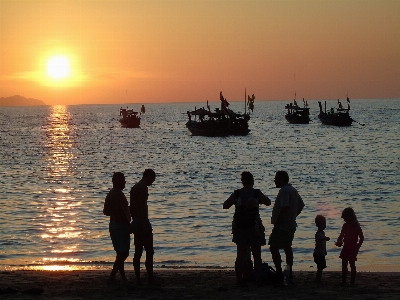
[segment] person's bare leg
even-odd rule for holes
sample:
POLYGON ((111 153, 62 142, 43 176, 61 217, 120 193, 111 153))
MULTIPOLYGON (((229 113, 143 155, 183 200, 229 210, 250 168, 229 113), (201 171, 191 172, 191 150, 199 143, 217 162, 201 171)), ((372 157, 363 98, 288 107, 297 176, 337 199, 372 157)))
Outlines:
POLYGON ((124 282, 126 282, 128 281, 126 277, 124 267, 124 263, 126 259, 129 255, 129 251, 125 251, 118 254, 117 257, 119 261, 118 266, 119 264, 119 266, 118 270, 124 282))
POLYGON ((278 248, 271 246, 270 245, 270 250, 275 267, 277 276, 276 276, 278 281, 277 284, 283 284, 283 276, 282 267, 281 262, 282 264, 281 256, 278 248))
POLYGON ((235 271, 238 284, 239 283, 241 283, 243 278, 243 268, 245 257, 247 251, 247 247, 245 246, 243 246, 237 245, 237 255, 235 263, 235 271))
POLYGON ((256 282, 257 284, 261 284, 261 270, 262 266, 261 251, 261 246, 251 246, 254 262, 254 269, 256 282))
POLYGON ((292 270, 293 264, 293 251, 291 246, 287 247, 284 248, 284 249, 286 257, 286 262, 289 267, 289 278, 293 278, 292 270))
POLYGON ((347 270, 348 261, 344 259, 342 259, 342 285, 346 285, 346 283, 348 268, 347 270))
POLYGON ((140 262, 143 251, 143 245, 137 241, 137 246, 135 243, 135 251, 133 261, 134 270, 136 279, 136 283, 137 285, 141 285, 142 284, 140 276, 140 262))
POLYGON ((322 276, 322 269, 318 269, 316 273, 316 278, 315 282, 318 284, 322 283, 321 282, 322 276))
POLYGON ((351 279, 350 283, 352 286, 355 282, 356 274, 356 268, 355 261, 350 261, 349 264, 350 264, 351 272, 351 279))
POLYGON ((152 284, 154 283, 153 265, 154 253, 153 242, 153 238, 152 233, 151 235, 146 241, 144 246, 146 253, 146 258, 145 265, 148 277, 149 283, 152 284))
POLYGON ((281 256, 278 248, 271 246, 270 245, 270 250, 275 267, 277 272, 282 272, 281 260, 281 256))

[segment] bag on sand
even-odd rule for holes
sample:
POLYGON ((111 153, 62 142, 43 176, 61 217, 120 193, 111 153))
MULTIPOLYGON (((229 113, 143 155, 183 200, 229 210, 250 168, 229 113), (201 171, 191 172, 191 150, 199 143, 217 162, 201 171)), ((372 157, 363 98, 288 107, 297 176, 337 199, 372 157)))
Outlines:
POLYGON ((265 262, 262 263, 261 274, 261 281, 265 284, 269 285, 270 284, 275 284, 277 280, 277 275, 275 270, 265 262))

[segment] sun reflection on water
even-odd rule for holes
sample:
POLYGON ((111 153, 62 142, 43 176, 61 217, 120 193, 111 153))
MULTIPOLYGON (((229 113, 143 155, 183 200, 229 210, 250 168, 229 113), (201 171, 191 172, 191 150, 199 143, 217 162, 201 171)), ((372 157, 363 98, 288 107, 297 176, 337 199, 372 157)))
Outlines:
POLYGON ((52 106, 45 128, 45 139, 44 144, 45 150, 45 159, 47 163, 45 182, 46 180, 46 190, 44 194, 43 202, 44 208, 41 215, 37 219, 40 223, 42 234, 40 234, 45 251, 40 261, 33 262, 29 269, 42 270, 76 270, 81 268, 76 265, 80 260, 74 256, 79 252, 79 241, 82 236, 82 230, 76 226, 78 217, 76 208, 83 203, 75 198, 73 189, 70 188, 69 184, 72 180, 75 173, 74 159, 76 158, 75 152, 74 129, 73 120, 65 105, 52 106))

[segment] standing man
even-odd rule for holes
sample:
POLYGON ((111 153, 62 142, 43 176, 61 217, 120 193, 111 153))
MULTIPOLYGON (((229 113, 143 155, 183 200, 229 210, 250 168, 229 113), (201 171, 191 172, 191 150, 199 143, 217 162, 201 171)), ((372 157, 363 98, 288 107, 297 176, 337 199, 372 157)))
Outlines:
POLYGON ((149 283, 154 284, 153 267, 153 258, 154 254, 153 245, 153 238, 152 227, 149 220, 148 213, 148 187, 155 181, 156 175, 152 169, 146 169, 141 180, 132 187, 130 191, 130 213, 132 218, 131 229, 134 235, 134 240, 135 250, 133 262, 137 286, 142 284, 140 277, 140 261, 144 248, 146 252, 146 258, 145 265, 148 277, 149 283))
POLYGON ((304 207, 304 203, 301 197, 297 191, 289 182, 289 177, 287 171, 277 171, 274 181, 277 188, 280 188, 273 208, 271 222, 274 226, 268 242, 278 277, 283 279, 283 275, 281 263, 281 257, 279 249, 284 249, 286 257, 286 262, 289 268, 289 274, 286 274, 291 282, 293 278, 292 272, 293 260, 293 256, 292 243, 297 225, 296 218, 301 212, 304 207))
POLYGON ((125 274, 124 267, 124 262, 129 255, 130 243, 130 215, 129 213, 128 202, 123 192, 125 185, 125 177, 123 173, 119 172, 114 172, 112 179, 113 187, 106 196, 103 212, 105 215, 110 216, 109 231, 113 246, 116 253, 116 258, 108 282, 110 284, 114 282, 116 274, 119 272, 124 282, 127 283, 128 281, 125 274))

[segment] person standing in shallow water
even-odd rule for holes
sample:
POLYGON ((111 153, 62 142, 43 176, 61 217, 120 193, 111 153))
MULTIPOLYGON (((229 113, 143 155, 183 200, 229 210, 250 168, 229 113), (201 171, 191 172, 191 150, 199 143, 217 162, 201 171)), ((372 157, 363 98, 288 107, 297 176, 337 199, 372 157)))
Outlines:
POLYGON ((265 235, 265 230, 260 217, 259 210, 259 204, 263 204, 267 206, 271 205, 271 200, 267 197, 259 190, 253 188, 254 184, 254 180, 253 175, 246 171, 241 173, 242 188, 234 191, 231 195, 223 204, 223 209, 228 209, 235 204, 235 211, 234 218, 232 225, 233 242, 237 244, 237 255, 235 263, 235 270, 237 281, 237 285, 240 286, 246 285, 243 280, 246 276, 245 271, 246 257, 250 246, 253 255, 256 284, 261 286, 261 268, 262 264, 261 253, 261 246, 266 244, 265 235))
POLYGON ((356 216, 354 211, 351 207, 347 207, 349 208, 344 209, 341 216, 345 222, 343 226, 340 234, 335 245, 339 247, 343 246, 342 250, 339 257, 342 259, 342 285, 346 285, 346 282, 348 270, 348 264, 350 264, 351 272, 351 279, 350 283, 352 286, 355 282, 356 274, 356 269, 355 262, 357 259, 357 255, 362 244, 364 240, 364 235, 356 216))
POLYGON ((274 180, 276 187, 280 189, 276 198, 272 212, 271 222, 274 226, 271 234, 269 238, 270 251, 276 268, 277 278, 282 278, 282 282, 278 282, 283 284, 283 275, 281 263, 282 263, 281 257, 279 249, 284 249, 286 257, 286 262, 289 269, 287 274, 289 281, 293 281, 292 269, 293 265, 293 256, 292 243, 297 226, 296 219, 304 207, 304 203, 298 192, 289 182, 289 174, 285 171, 278 171, 275 176, 274 180))
POLYGON ((108 284, 114 282, 116 274, 119 272, 124 282, 127 282, 124 267, 124 262, 129 255, 130 243, 130 217, 127 199, 122 191, 125 187, 125 178, 123 173, 119 172, 115 172, 112 178, 113 187, 109 192, 106 197, 103 213, 106 215, 110 216, 109 229, 110 235, 114 249, 117 254, 109 279, 108 284))
POLYGON ((146 169, 143 174, 142 179, 131 188, 130 193, 130 211, 132 219, 131 230, 134 235, 134 239, 135 251, 133 261, 134 270, 136 279, 137 286, 142 284, 140 276, 140 261, 144 248, 146 252, 146 258, 145 265, 148 277, 149 283, 154 285, 153 264, 154 251, 153 244, 153 236, 151 222, 150 224, 148 213, 148 187, 155 181, 156 175, 152 169, 146 169))

